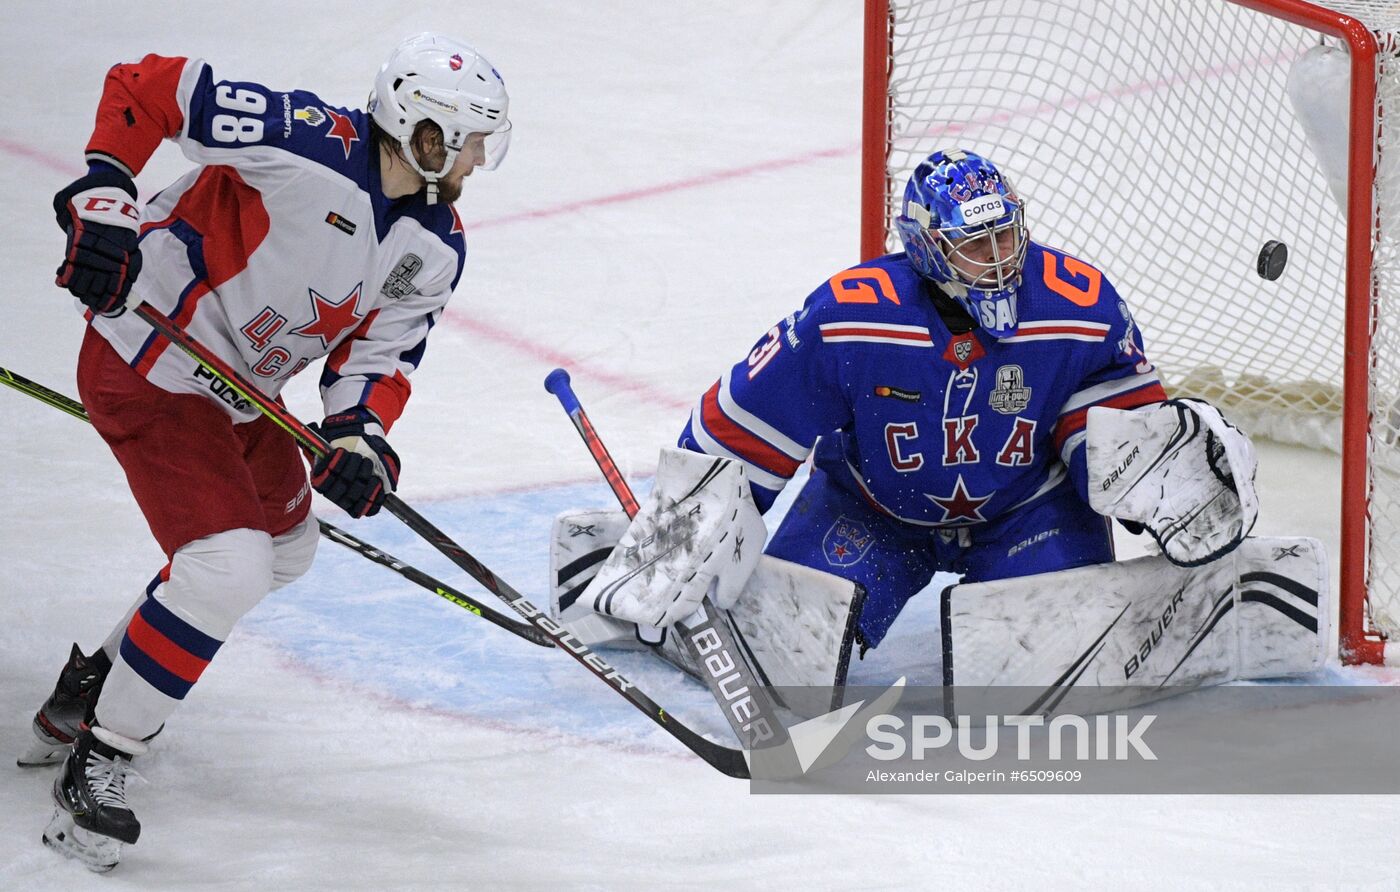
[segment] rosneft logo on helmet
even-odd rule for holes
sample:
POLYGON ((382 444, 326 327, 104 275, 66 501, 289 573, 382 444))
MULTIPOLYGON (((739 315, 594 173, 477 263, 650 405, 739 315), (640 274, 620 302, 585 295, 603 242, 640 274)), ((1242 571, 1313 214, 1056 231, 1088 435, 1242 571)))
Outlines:
POLYGON ((453 54, 449 59, 449 64, 452 70, 456 71, 461 69, 463 65, 463 60, 460 54, 453 54))
POLYGON ((424 102, 442 109, 448 113, 455 114, 459 111, 458 107, 454 104, 442 101, 430 95, 423 93, 422 90, 415 90, 412 95, 413 100, 424 102))

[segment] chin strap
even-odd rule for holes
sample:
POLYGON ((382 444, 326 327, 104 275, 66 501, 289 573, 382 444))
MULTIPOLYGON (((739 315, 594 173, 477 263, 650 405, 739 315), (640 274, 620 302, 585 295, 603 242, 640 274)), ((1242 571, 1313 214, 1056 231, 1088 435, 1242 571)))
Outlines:
POLYGON ((438 181, 442 175, 451 169, 456 160, 459 150, 446 149, 447 156, 441 170, 436 172, 427 171, 419 164, 411 146, 408 141, 401 141, 401 155, 408 165, 426 180, 426 204, 431 205, 438 203, 439 193, 438 181))

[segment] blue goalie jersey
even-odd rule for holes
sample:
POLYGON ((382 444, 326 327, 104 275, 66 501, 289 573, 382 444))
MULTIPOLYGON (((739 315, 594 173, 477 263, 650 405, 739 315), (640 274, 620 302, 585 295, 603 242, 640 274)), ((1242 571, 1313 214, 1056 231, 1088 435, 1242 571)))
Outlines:
POLYGON ((896 523, 941 530, 990 522, 1030 505, 1070 479, 1086 501, 1085 433, 1087 410, 1094 405, 1128 409, 1160 402, 1167 397, 1126 304, 1099 269, 1060 251, 1031 242, 1016 297, 1020 324, 1015 334, 998 341, 977 330, 954 334, 937 311, 928 285, 900 252, 840 272, 813 292, 801 310, 773 326, 747 354, 703 395, 680 439, 683 447, 744 462, 759 505, 765 509, 816 447, 815 466, 844 481, 878 513, 896 523))

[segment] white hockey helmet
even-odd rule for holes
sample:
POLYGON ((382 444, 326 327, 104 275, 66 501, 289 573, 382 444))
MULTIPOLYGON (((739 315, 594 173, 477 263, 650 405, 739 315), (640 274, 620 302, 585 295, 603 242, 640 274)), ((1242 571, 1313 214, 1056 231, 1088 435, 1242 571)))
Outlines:
POLYGON ((508 150, 511 125, 507 115, 509 99, 502 79, 494 67, 471 46, 441 34, 426 32, 402 41, 379 71, 367 108, 375 123, 402 146, 405 161, 428 181, 428 203, 437 201, 437 179, 449 171, 472 134, 484 135, 484 170, 497 168, 508 150), (443 132, 446 160, 440 170, 424 170, 412 151, 411 142, 416 126, 425 119, 436 123, 443 132))

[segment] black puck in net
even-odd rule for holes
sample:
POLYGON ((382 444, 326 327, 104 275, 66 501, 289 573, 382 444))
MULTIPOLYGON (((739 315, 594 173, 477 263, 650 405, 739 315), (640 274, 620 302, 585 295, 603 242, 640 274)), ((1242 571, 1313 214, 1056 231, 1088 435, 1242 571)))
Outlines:
POLYGON ((1288 259, 1288 250, 1285 244, 1276 240, 1269 240, 1263 245, 1258 256, 1257 267, 1258 276, 1269 281, 1277 280, 1282 274, 1286 267, 1288 259))

